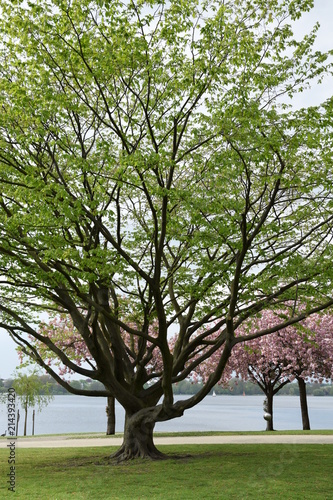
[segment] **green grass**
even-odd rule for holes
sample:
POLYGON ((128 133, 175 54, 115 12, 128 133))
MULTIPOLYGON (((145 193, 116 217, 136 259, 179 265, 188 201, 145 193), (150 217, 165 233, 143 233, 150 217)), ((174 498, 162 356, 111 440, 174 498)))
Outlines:
MULTIPOLYGON (((205 436, 216 435, 220 436, 241 435, 307 435, 333 435, 333 430, 313 430, 309 431, 297 430, 273 431, 208 431, 200 432, 196 431, 190 432, 155 432, 154 437, 172 437, 195 436, 205 436)), ((123 433, 118 433, 113 436, 108 436, 104 433, 98 432, 94 432, 90 433, 67 433, 60 435, 66 438, 84 439, 91 438, 102 438, 111 439, 114 437, 122 437, 123 433)), ((59 434, 42 434, 44 435, 26 436, 19 436, 20 439, 31 439, 60 436, 59 434)))
POLYGON ((108 457, 112 450, 111 446, 99 448, 16 449, 16 494, 7 491, 6 476, 9 472, 8 457, 8 450, 0 449, 0 498, 61 500, 76 499, 87 499, 176 500, 217 499, 258 500, 265 499, 326 500, 333 499, 332 479, 333 445, 304 445, 288 444, 284 445, 244 445, 195 445, 163 446, 159 448, 170 455, 170 460, 155 462, 140 460, 118 465, 112 465, 108 457))

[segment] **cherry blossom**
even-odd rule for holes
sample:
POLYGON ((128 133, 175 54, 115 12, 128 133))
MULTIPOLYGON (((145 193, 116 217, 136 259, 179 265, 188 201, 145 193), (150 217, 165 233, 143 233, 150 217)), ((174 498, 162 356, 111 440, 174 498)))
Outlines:
MULTIPOLYGON (((245 380, 251 380, 259 386, 266 396, 265 409, 267 416, 267 430, 273 430, 273 397, 287 384, 296 379, 299 386, 303 425, 304 429, 310 429, 306 398, 306 382, 311 381, 321 382, 330 380, 333 375, 333 315, 325 314, 325 315, 314 314, 295 326, 290 326, 270 335, 260 337, 250 341, 237 344, 234 348, 223 376, 219 383, 225 385, 235 375, 245 380)), ((235 332, 238 337, 271 327, 280 322, 283 311, 274 312, 267 310, 262 312, 260 317, 254 322, 243 325, 235 332)), ((194 377, 205 381, 216 366, 220 358, 221 353, 218 349, 212 356, 197 367, 194 377)))

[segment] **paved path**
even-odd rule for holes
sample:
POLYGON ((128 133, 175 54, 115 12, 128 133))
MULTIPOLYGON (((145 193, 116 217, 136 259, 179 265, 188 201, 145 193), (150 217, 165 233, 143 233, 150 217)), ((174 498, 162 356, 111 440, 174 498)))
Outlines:
MULTIPOLYGON (((268 435, 239 435, 195 436, 155 437, 154 441, 156 445, 196 444, 263 444, 267 443, 278 444, 333 444, 333 435, 278 435, 270 434, 268 435)), ((74 447, 90 447, 113 446, 119 447, 122 443, 122 437, 77 437, 61 435, 49 436, 25 438, 17 438, 15 445, 18 448, 51 448, 74 447)), ((0 443, 0 448, 6 448, 13 439, 7 438, 1 438, 0 443)))

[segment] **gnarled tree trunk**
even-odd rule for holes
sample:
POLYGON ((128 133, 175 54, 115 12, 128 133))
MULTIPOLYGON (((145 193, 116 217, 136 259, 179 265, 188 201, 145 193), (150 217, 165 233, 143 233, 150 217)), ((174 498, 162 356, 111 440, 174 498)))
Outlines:
POLYGON ((300 399, 301 411, 302 418, 303 430, 310 430, 310 425, 308 409, 307 400, 306 389, 306 385, 304 379, 300 377, 296 377, 298 382, 300 399))
POLYGON ((119 462, 136 458, 148 458, 154 460, 167 458, 166 456, 155 447, 153 440, 153 432, 155 424, 155 421, 150 413, 142 410, 132 415, 126 414, 123 445, 121 447, 112 457, 118 460, 119 462))
POLYGON ((116 424, 115 417, 115 398, 110 396, 107 399, 106 413, 107 415, 107 429, 106 433, 107 435, 111 435, 115 434, 115 422, 116 424))

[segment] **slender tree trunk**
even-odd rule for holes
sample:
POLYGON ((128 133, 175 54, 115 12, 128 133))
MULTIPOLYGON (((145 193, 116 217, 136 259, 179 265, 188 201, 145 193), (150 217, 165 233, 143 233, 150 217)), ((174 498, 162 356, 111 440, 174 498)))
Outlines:
POLYGON ((18 429, 19 425, 20 415, 19 408, 17 411, 16 429, 16 436, 18 436, 18 429))
POLYGON ((270 419, 267 420, 266 431, 272 431, 274 430, 273 425, 273 388, 271 387, 269 387, 266 395, 267 399, 267 412, 270 416, 270 419))
POLYGON ((108 397, 107 400, 106 415, 107 413, 107 429, 106 433, 107 435, 111 435, 115 434, 115 422, 116 424, 115 415, 115 398, 113 397, 108 397))
POLYGON ((306 388, 306 384, 303 378, 299 377, 297 377, 300 399, 301 412, 302 418, 303 430, 310 430, 310 423, 308 409, 307 399, 306 388))
POLYGON ((34 437, 35 422, 35 409, 33 409, 32 422, 32 434, 34 437))
POLYGON ((155 422, 147 412, 140 411, 132 415, 126 413, 124 435, 122 447, 111 457, 116 459, 119 462, 137 458, 148 458, 154 460, 167 458, 155 446, 153 440, 153 433, 155 422))
POLYGON ((27 430, 27 421, 28 411, 28 407, 27 400, 24 405, 25 414, 24 429, 24 436, 26 436, 27 430))

